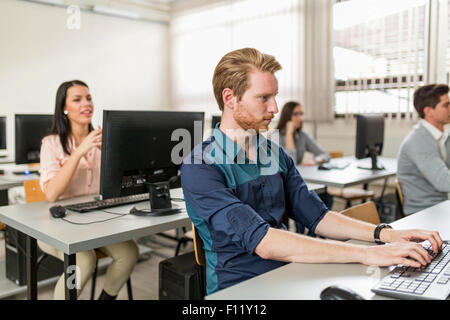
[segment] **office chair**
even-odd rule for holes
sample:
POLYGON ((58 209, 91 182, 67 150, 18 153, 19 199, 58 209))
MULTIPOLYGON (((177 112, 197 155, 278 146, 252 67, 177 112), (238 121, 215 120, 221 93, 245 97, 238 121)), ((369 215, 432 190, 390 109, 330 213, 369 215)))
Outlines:
POLYGON ((405 217, 405 215, 403 209, 404 202, 404 198, 400 184, 398 180, 396 179, 395 178, 396 192, 396 196, 398 204, 401 217, 405 217))
POLYGON ((202 299, 206 294, 206 262, 205 255, 203 247, 203 242, 194 224, 192 222, 192 232, 194 247, 195 260, 200 270, 200 283, 201 293, 202 299))
POLYGON ((380 224, 380 218, 376 207, 374 202, 370 201, 360 204, 344 210, 339 213, 355 219, 371 223, 376 225, 380 224))
MULTIPOLYGON (((327 191, 331 196, 335 197, 340 198, 346 201, 345 209, 351 207, 352 201, 359 200, 364 201, 372 200, 375 196, 374 191, 367 190, 355 188, 339 188, 327 187, 327 191)), ((331 158, 340 158, 344 156, 344 153, 339 151, 330 151, 329 154, 331 158)))
POLYGON ((177 236, 173 236, 163 233, 158 233, 157 235, 164 237, 171 240, 177 241, 177 245, 176 247, 174 256, 178 256, 182 245, 183 245, 184 248, 188 242, 193 241, 193 239, 191 234, 192 233, 188 231, 187 232, 185 227, 182 227, 181 229, 184 235, 179 238, 177 236))
POLYGON ((206 262, 205 257, 203 246, 203 242, 200 236, 199 235, 197 230, 194 224, 192 222, 192 231, 194 247, 194 251, 197 265, 205 267, 206 266, 206 262))
MULTIPOLYGON (((25 195, 25 199, 26 203, 29 203, 43 201, 47 201, 46 197, 40 187, 39 178, 34 180, 28 180, 24 182, 25 195)), ((105 254, 98 250, 95 250, 96 256, 96 267, 92 277, 91 294, 90 299, 94 300, 96 280, 97 276, 98 266, 98 261, 103 258, 107 257, 105 254)), ((127 288, 128 296, 129 300, 133 300, 132 293, 131 278, 128 278, 127 283, 127 288)), ((37 265, 38 269, 43 260, 50 256, 46 253, 42 253, 44 254, 38 258, 37 265)))

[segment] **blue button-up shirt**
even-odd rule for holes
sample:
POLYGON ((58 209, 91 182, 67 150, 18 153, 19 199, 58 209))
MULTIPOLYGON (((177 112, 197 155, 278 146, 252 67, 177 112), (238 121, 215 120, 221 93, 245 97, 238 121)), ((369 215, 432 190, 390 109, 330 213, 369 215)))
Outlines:
POLYGON ((245 151, 221 131, 218 124, 214 130, 213 135, 201 144, 195 147, 190 156, 185 159, 181 168, 181 180, 188 214, 203 241, 206 263, 207 295, 214 292, 279 267, 286 263, 278 261, 263 259, 253 252, 270 227, 282 229, 287 229, 281 221, 285 212, 293 219, 302 223, 313 233, 317 225, 326 213, 328 209, 314 192, 309 192, 293 161, 281 147, 261 135, 257 135, 257 159, 254 163, 246 157, 245 151))

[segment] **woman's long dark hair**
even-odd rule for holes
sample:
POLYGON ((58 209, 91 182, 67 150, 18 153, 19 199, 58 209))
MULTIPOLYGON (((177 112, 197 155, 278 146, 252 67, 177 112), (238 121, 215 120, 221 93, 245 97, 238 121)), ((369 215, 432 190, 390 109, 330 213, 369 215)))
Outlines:
MULTIPOLYGON (((68 118, 64 113, 64 108, 66 103, 67 91, 70 87, 77 85, 82 86, 89 88, 87 84, 79 80, 73 80, 62 83, 57 90, 55 106, 55 110, 52 123, 51 132, 50 134, 56 134, 59 136, 63 149, 66 154, 70 155, 68 146, 69 142, 69 137, 71 133, 71 129, 70 122, 68 118)), ((89 125, 89 133, 94 129, 91 123, 89 125)))
POLYGON ((291 120, 293 112, 296 106, 300 105, 300 103, 295 101, 291 101, 286 103, 283 107, 281 112, 279 121, 276 129, 277 129, 281 132, 285 132, 287 122, 291 120))

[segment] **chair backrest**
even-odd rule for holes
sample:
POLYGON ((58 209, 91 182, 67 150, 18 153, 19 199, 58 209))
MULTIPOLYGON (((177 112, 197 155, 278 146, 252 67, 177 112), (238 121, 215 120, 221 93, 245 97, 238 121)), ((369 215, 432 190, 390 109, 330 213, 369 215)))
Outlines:
POLYGON ((370 201, 354 206, 340 212, 342 214, 355 219, 360 220, 371 223, 376 225, 380 224, 380 220, 378 212, 374 202, 370 201))
POLYGON ((399 182, 396 178, 395 182, 396 188, 396 195, 398 203, 400 209, 400 213, 401 217, 404 217, 405 215, 403 210, 404 202, 404 198, 403 193, 399 182))
POLYGON ((39 179, 34 179, 36 180, 28 180, 24 182, 25 195, 25 199, 26 203, 37 202, 42 201, 46 201, 47 199, 45 195, 41 189, 39 183, 39 179))
POLYGON ((340 158, 344 156, 344 153, 341 151, 329 151, 330 158, 340 158))
POLYGON ((396 178, 395 182, 396 188, 396 194, 400 203, 400 204, 402 207, 404 203, 404 199, 400 184, 398 180, 396 178))
POLYGON ((204 253, 203 246, 203 242, 200 236, 199 235, 197 230, 194 224, 192 222, 192 232, 193 236, 194 250, 196 262, 199 266, 206 266, 205 254, 204 253))

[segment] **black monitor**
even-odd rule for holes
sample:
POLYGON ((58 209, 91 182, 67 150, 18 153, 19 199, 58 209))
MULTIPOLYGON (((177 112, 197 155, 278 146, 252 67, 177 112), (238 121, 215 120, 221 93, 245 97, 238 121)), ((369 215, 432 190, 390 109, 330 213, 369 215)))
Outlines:
POLYGON ((217 123, 221 121, 221 116, 214 115, 213 117, 212 115, 212 119, 211 128, 214 129, 217 123))
POLYGON ((18 164, 40 163, 40 154, 41 142, 43 138, 50 133, 52 123, 53 115, 41 114, 15 114, 15 163, 18 164))
POLYGON ((6 149, 6 117, 0 117, 0 150, 2 150, 6 149))
POLYGON ((359 168, 375 170, 380 170, 385 169, 377 164, 377 156, 381 155, 384 137, 384 114, 360 114, 355 116, 357 120, 356 139, 356 143, 355 158, 360 159, 370 157, 371 159, 371 167, 359 167, 359 168))
POLYGON ((156 190, 179 187, 179 168, 184 157, 188 156, 194 146, 202 142, 204 114, 203 112, 138 111, 116 111, 104 110, 103 115, 103 125, 100 184, 100 194, 102 199, 107 199, 125 196, 141 194, 150 192, 150 199, 153 211, 154 208, 152 188, 156 190), (180 135, 188 136, 188 140, 181 141, 180 135), (179 152, 183 146, 183 152, 179 152))

